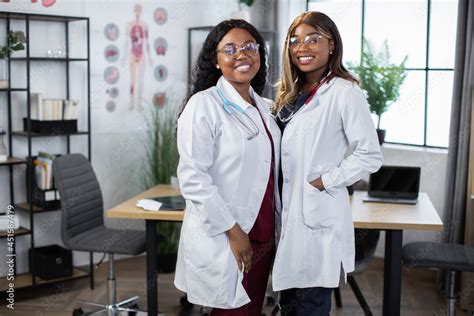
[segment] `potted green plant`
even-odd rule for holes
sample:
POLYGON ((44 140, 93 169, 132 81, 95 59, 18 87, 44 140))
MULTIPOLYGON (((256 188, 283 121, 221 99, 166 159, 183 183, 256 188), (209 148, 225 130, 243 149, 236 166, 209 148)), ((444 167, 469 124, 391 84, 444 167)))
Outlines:
POLYGON ((377 115, 377 132, 380 144, 384 142, 386 131, 380 129, 380 122, 382 114, 388 110, 391 104, 398 100, 400 88, 406 77, 406 70, 405 66, 408 56, 406 56, 401 63, 397 65, 390 62, 390 53, 387 41, 384 41, 381 51, 376 51, 373 46, 368 40, 364 40, 362 52, 361 61, 358 65, 350 63, 349 67, 356 72, 360 80, 360 86, 365 91, 371 112, 377 115))
MULTIPOLYGON (((176 143, 176 111, 172 107, 166 106, 162 109, 152 106, 147 119, 148 128, 145 147, 146 152, 146 156, 143 170, 145 173, 143 177, 144 185, 148 188, 160 184, 169 184, 171 177, 176 176, 176 171, 179 158, 176 143)), ((167 222, 159 222, 156 224, 159 236, 158 249, 158 271, 165 273, 173 272, 175 268, 181 223, 167 222)))
POLYGON ((25 36, 22 31, 12 31, 10 30, 7 35, 6 44, 0 47, 0 89, 4 89, 9 87, 8 59, 14 51, 19 51, 25 49, 24 43, 26 42, 25 36))

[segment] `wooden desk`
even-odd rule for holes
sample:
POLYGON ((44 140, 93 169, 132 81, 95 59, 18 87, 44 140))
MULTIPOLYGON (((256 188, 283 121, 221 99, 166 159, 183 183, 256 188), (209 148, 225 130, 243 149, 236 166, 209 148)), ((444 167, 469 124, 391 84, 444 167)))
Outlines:
POLYGON ((106 212, 107 216, 113 218, 138 219, 144 219, 146 223, 146 248, 147 256, 146 260, 147 290, 147 305, 148 315, 158 316, 158 308, 157 253, 157 236, 156 221, 182 221, 184 216, 184 211, 168 211, 164 210, 156 211, 146 211, 136 206, 137 200, 162 196, 167 196, 180 195, 180 191, 175 189, 168 185, 158 185, 114 207, 106 212))
POLYGON ((158 185, 122 203, 107 211, 107 216, 113 218, 140 219, 162 221, 182 221, 184 216, 183 211, 170 211, 162 210, 154 212, 155 211, 146 211, 141 208, 136 207, 137 200, 165 196, 176 196, 181 194, 179 190, 173 188, 169 185, 158 185))
MULTIPOLYGON (((429 198, 426 193, 420 193, 418 205, 411 205, 376 203, 367 203, 362 201, 366 192, 356 191, 351 198, 351 203, 355 228, 386 230, 385 248, 383 315, 400 316, 401 276, 402 244, 403 230, 416 230, 439 231, 443 230, 443 224, 429 198)), ((180 195, 179 190, 174 189, 167 185, 158 185, 107 211, 107 216, 112 218, 145 219, 146 223, 147 247, 147 281, 148 315, 157 315, 158 306, 157 295, 157 240, 156 221, 182 221, 184 215, 182 211, 161 211, 156 212, 146 211, 136 207, 136 200, 161 196, 180 195)))
POLYGON ((363 202, 363 198, 367 193, 364 191, 355 191, 351 199, 351 204, 353 215, 354 227, 370 229, 385 230, 384 280, 383 305, 383 316, 400 316, 401 284, 402 250, 403 242, 403 230, 441 231, 443 227, 442 221, 427 194, 423 192, 419 194, 418 203, 414 205, 379 203, 371 203, 363 202))

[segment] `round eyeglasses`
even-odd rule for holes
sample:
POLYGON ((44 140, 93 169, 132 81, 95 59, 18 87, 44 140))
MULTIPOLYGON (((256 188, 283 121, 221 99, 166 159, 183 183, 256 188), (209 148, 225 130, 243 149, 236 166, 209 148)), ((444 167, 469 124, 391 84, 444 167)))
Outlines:
POLYGON ((288 46, 291 50, 295 50, 299 48, 301 44, 303 44, 310 49, 316 49, 321 40, 324 36, 314 33, 315 34, 310 34, 304 37, 304 39, 302 40, 295 36, 289 38, 288 42, 288 46))
POLYGON ((243 52, 246 56, 251 57, 255 56, 258 53, 260 45, 257 43, 251 42, 249 43, 243 44, 243 45, 239 47, 233 44, 230 44, 226 45, 221 49, 217 50, 217 52, 222 53, 224 53, 226 56, 236 58, 243 52))

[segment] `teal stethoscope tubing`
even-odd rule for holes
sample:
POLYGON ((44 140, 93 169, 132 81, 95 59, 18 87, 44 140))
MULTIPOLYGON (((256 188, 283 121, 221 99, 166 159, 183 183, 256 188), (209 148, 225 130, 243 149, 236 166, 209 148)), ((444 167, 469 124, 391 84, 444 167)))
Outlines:
POLYGON ((250 140, 256 137, 259 133, 259 128, 249 115, 238 105, 226 99, 222 91, 217 87, 217 93, 223 103, 223 107, 225 111, 234 117, 241 125, 248 134, 247 139, 250 140))

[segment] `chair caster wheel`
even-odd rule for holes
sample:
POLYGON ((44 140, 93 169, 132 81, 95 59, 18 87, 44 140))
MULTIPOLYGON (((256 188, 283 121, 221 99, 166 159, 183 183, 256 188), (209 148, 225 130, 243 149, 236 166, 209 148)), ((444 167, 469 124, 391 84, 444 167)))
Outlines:
POLYGON ((79 316, 86 315, 82 309, 83 308, 77 308, 73 310, 72 316, 79 316))
POLYGON ((132 312, 133 311, 129 311, 128 313, 128 316, 133 316, 137 315, 137 311, 139 311, 139 305, 137 303, 133 303, 133 304, 127 306, 127 308, 135 310, 137 310, 132 312))

